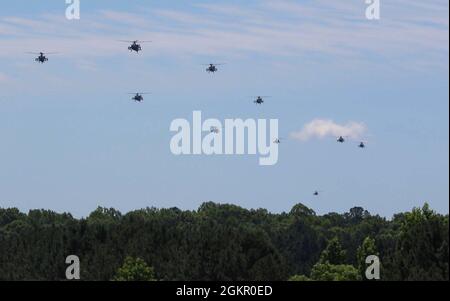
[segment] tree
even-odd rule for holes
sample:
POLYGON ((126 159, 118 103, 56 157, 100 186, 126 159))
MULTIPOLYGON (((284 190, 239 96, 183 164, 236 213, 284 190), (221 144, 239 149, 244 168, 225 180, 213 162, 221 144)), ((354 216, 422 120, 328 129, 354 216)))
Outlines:
POLYGON ((115 281, 156 281, 154 273, 153 268, 149 267, 143 259, 137 258, 127 257, 122 267, 118 269, 116 276, 114 278, 115 281))
POLYGON ((432 211, 427 203, 421 208, 415 208, 410 212, 403 215, 400 221, 400 231, 391 269, 399 271, 393 278, 397 280, 449 280, 448 267, 449 263, 448 250, 449 246, 448 241, 449 239, 448 216, 444 217, 432 211))
POLYGON ((107 208, 99 207, 89 215, 88 220, 89 223, 100 223, 104 224, 115 223, 119 221, 121 219, 122 215, 120 212, 113 208, 107 208))
POLYGON ((305 281, 310 281, 312 280, 308 277, 304 275, 295 275, 291 277, 290 277, 288 281, 302 282, 305 281))
POLYGON ((313 268, 311 274, 311 279, 315 281, 357 281, 361 280, 358 270, 354 267, 350 265, 335 265, 328 263, 317 263, 313 268))
POLYGON ((345 250, 343 250, 338 238, 334 236, 334 238, 330 240, 326 248, 322 253, 320 259, 320 263, 328 263, 334 265, 336 265, 341 264, 345 262, 346 254, 345 250))
POLYGON ((291 209, 290 214, 294 216, 303 217, 316 216, 316 214, 313 210, 302 204, 297 204, 291 209))
POLYGON ((67 213, 61 214, 47 210, 32 210, 25 214, 16 209, 0 209, 0 280, 65 280, 66 258, 70 253, 80 257, 82 280, 151 280, 156 279, 172 281, 203 280, 234 281, 285 280, 294 275, 291 280, 351 280, 362 277, 366 256, 379 253, 383 280, 448 280, 449 262, 449 216, 435 213, 426 205, 411 212, 396 214, 392 220, 370 215, 358 206, 343 214, 333 213, 321 216, 299 203, 288 213, 273 214, 264 209, 249 210, 233 205, 223 205, 210 202, 203 204, 197 211, 186 211, 175 208, 164 209, 148 208, 134 211, 123 215, 115 209, 98 208, 85 219, 77 219, 67 213), (133 256, 124 260, 123 253, 133 256))
POLYGON ((363 208, 361 207, 353 207, 355 208, 351 208, 349 212, 344 215, 347 219, 353 223, 357 223, 361 222, 364 218, 370 217, 370 213, 363 208))

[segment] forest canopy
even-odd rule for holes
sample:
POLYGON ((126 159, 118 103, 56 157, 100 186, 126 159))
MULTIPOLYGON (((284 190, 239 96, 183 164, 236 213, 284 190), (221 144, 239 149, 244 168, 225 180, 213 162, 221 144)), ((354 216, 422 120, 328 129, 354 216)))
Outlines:
POLYGON ((381 280, 449 280, 449 217, 435 212, 426 204, 409 212, 396 214, 391 220, 370 213, 362 208, 356 207, 343 214, 331 213, 319 216, 311 209, 301 204, 295 205, 289 213, 273 214, 264 209, 248 210, 230 204, 203 203, 196 211, 183 211, 177 208, 164 209, 150 208, 138 210, 124 214, 112 208, 98 208, 86 218, 78 219, 67 213, 60 214, 49 210, 32 210, 25 214, 14 208, 0 209, 0 280, 65 280, 66 257, 73 254, 80 258, 81 280, 276 280, 306 281, 313 280, 365 280, 365 258, 370 255, 379 256, 381 264, 381 280))

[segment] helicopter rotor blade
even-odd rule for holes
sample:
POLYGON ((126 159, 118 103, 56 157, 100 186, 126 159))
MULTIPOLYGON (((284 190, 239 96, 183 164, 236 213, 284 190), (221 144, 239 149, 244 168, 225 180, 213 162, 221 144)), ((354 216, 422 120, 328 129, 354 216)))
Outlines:
POLYGON ((33 54, 38 55, 42 54, 46 55, 55 54, 59 54, 59 52, 47 52, 41 51, 43 52, 26 52, 26 54, 33 54))
POLYGON ((153 41, 147 40, 143 41, 137 40, 116 40, 120 42, 131 43, 149 43, 153 41))

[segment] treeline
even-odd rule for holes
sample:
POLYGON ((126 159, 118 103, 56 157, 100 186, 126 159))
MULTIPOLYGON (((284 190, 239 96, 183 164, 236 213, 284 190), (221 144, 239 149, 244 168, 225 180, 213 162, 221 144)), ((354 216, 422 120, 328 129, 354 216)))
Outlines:
POLYGON ((449 218, 434 212, 426 204, 409 212, 398 214, 389 220, 357 207, 344 214, 332 213, 320 216, 302 204, 295 205, 289 213, 273 214, 264 209, 247 210, 237 206, 205 203, 196 211, 183 211, 177 208, 165 209, 148 208, 131 212, 124 215, 114 209, 99 208, 84 219, 77 219, 67 213, 61 214, 45 210, 31 210, 27 215, 16 209, 0 209, 0 280, 65 280, 66 265, 65 260, 68 255, 78 255, 81 263, 81 280, 130 280, 148 277, 160 280, 364 280, 366 267, 365 258, 370 255, 378 255, 381 262, 381 280, 449 280, 449 218), (140 271, 146 275, 134 275, 140 271))

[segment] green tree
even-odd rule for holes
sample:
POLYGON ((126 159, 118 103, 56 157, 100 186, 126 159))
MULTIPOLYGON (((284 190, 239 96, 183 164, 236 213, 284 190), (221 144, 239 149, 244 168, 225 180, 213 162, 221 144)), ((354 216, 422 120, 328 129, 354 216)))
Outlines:
POLYGON ((68 254, 77 254, 82 261, 81 272, 83 280, 147 280, 152 279, 171 280, 223 280, 227 281, 284 280, 293 275, 292 279, 303 280, 351 280, 361 277, 364 256, 379 253, 383 269, 382 280, 448 280, 449 266, 449 216, 435 213, 426 205, 411 212, 396 214, 392 220, 371 215, 358 206, 343 214, 331 213, 320 216, 306 206, 298 204, 288 213, 273 214, 264 209, 249 210, 233 205, 224 205, 210 202, 203 204, 197 211, 186 211, 175 208, 162 209, 148 208, 134 211, 123 215, 115 209, 99 208, 85 219, 77 219, 67 213, 61 214, 47 210, 33 210, 23 214, 17 209, 0 209, 0 280, 65 280, 65 259, 68 254), (133 258, 124 261, 123 254, 130 254, 133 258), (356 266, 357 278, 353 273, 356 266), (151 268, 145 264, 151 262, 151 268))
POLYGON ((361 280, 358 270, 354 267, 350 265, 335 265, 328 263, 317 263, 313 268, 311 272, 311 279, 315 281, 357 281, 361 280))
POLYGON ((343 250, 338 238, 334 236, 334 238, 330 240, 326 248, 322 253, 320 259, 319 263, 328 263, 334 265, 342 264, 345 262, 346 254, 345 250, 343 250))
POLYGON ((430 209, 427 203, 421 208, 415 208, 410 212, 403 215, 401 221, 400 231, 391 269, 399 271, 395 278, 398 280, 449 280, 448 267, 449 263, 448 250, 449 246, 448 241, 449 239, 448 216, 445 218, 430 209))
POLYGON ((306 281, 310 281, 312 280, 308 277, 304 275, 295 275, 291 277, 290 277, 288 281, 292 281, 301 282, 306 281))
POLYGON ((137 258, 127 257, 122 267, 118 269, 116 276, 114 278, 115 281, 156 281, 154 273, 153 268, 149 267, 143 259, 137 258))

